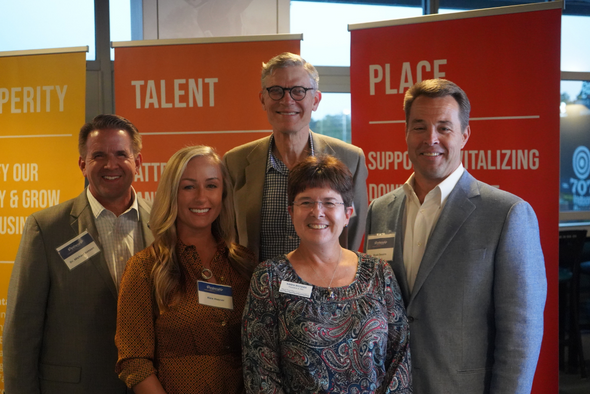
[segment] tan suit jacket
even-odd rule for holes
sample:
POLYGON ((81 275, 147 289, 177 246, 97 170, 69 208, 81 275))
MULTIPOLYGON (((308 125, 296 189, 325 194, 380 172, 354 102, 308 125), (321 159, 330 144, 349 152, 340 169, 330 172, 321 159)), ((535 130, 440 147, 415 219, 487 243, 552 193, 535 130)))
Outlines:
MULTIPOLYGON (((260 253, 260 228, 263 191, 270 140, 271 135, 237 147, 226 153, 223 160, 228 169, 234 189, 234 202, 236 214, 236 224, 238 233, 239 243, 254 252, 258 260, 260 253)), ((336 157, 347 165, 353 176, 354 182, 354 199, 355 215, 350 221, 348 228, 348 247, 352 250, 358 250, 363 236, 368 205, 366 182, 368 173, 362 149, 334 138, 311 132, 315 155, 328 154, 336 157)))
MULTIPOLYGON (((131 393, 114 372, 117 355, 114 339, 116 326, 117 292, 102 251, 70 271, 55 249, 87 230, 102 250, 93 216, 85 191, 76 198, 33 214, 27 220, 15 262, 9 286, 7 312, 3 339, 5 388, 8 394, 102 394, 131 393)), ((140 222, 143 235, 144 247, 154 241, 148 226, 150 207, 145 201, 138 199, 140 222)))

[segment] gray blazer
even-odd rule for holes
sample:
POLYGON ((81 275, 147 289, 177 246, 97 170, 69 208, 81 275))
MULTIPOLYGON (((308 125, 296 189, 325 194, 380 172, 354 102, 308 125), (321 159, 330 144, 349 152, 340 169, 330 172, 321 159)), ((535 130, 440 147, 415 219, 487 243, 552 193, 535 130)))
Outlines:
POLYGON ((401 188, 373 201, 369 208, 366 234, 396 233, 392 265, 405 301, 410 327, 414 394, 476 393, 530 393, 543 335, 543 314, 547 289, 544 261, 540 243, 537 219, 530 205, 518 197, 478 181, 465 171, 450 195, 428 242, 417 276, 412 295, 409 291, 403 260, 403 253, 405 194, 401 188))
MULTIPOLYGON (((254 252, 257 260, 260 254, 260 227, 263 190, 270 140, 271 135, 237 147, 226 153, 223 160, 229 171, 234 190, 234 202, 236 214, 236 224, 238 233, 239 243, 254 252)), ((328 154, 336 157, 347 165, 353 176, 354 182, 354 204, 356 215, 350 220, 348 228, 348 247, 352 250, 358 250, 362 240, 368 203, 367 195, 366 180, 368 173, 362 149, 334 138, 311 132, 315 154, 328 154)))
MULTIPOLYGON (((27 220, 15 261, 9 287, 3 346, 5 387, 6 392, 12 394, 102 394, 131 393, 114 372, 117 355, 114 339, 116 327, 117 291, 102 252, 95 255, 70 271, 55 249, 87 229, 100 248, 97 230, 85 191, 76 198, 33 214, 27 220)), ((150 206, 139 198, 140 221, 144 240, 144 247, 154 241, 148 226, 150 206)))

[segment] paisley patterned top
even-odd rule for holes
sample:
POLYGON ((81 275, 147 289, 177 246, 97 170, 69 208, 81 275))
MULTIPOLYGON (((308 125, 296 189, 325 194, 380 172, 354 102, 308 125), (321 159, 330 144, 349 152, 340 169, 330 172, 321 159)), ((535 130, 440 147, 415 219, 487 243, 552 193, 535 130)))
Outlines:
POLYGON ((355 393, 412 393, 408 323, 399 288, 392 269, 387 262, 358 252, 359 259, 356 278, 350 285, 333 289, 334 297, 330 297, 328 289, 314 286, 310 298, 282 293, 279 289, 282 281, 310 285, 299 277, 285 256, 265 261, 257 267, 251 280, 249 293, 244 311, 242 334, 244 379, 247 393, 355 393))

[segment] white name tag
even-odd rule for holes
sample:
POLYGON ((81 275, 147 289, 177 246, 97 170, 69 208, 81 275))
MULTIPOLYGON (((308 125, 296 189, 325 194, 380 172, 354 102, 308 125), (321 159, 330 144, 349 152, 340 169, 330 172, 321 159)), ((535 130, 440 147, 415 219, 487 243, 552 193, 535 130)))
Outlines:
POLYGON ((279 290, 279 292, 310 298, 313 286, 296 283, 282 280, 279 290))
POLYGON ((57 251, 70 270, 71 270, 80 264, 86 261, 93 256, 100 252, 100 250, 90 234, 86 231, 66 243, 56 248, 57 251))
POLYGON ((231 286, 216 284, 202 281, 198 281, 198 298, 201 305, 233 310, 233 303, 232 290, 231 286))
POLYGON ((367 239, 367 246, 366 253, 370 255, 390 262, 393 258, 395 235, 397 233, 389 233, 387 234, 381 234, 369 235, 367 239))

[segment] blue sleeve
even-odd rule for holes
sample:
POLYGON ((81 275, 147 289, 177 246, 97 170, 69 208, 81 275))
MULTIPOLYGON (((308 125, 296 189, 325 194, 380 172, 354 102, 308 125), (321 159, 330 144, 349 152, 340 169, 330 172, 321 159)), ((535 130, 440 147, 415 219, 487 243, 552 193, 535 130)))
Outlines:
POLYGON ((518 393, 530 393, 543 337, 543 315, 547 291, 547 285, 544 260, 540 242, 538 222, 535 213, 528 203, 521 201, 514 204, 508 213, 499 241, 495 259, 494 292, 494 305, 496 333, 492 379, 490 392, 495 394, 518 393))

